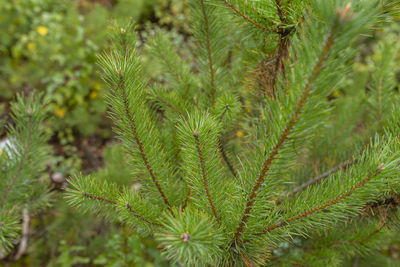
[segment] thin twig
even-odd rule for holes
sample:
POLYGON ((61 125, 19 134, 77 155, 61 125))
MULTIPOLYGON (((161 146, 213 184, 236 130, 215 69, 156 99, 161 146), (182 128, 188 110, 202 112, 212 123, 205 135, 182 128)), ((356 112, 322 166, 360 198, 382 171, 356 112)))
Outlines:
POLYGON ((237 177, 237 173, 235 169, 230 161, 230 160, 225 150, 223 145, 223 141, 222 138, 219 138, 219 142, 218 147, 219 145, 219 150, 223 159, 224 160, 233 176, 237 177))
POLYGON ((252 19, 246 15, 240 10, 236 7, 228 0, 224 0, 225 4, 232 10, 240 16, 250 23, 263 30, 273 33, 277 33, 279 31, 277 30, 272 30, 263 25, 252 19))
POLYGON ((188 185, 188 189, 187 194, 185 199, 184 204, 182 208, 184 210, 187 206, 188 203, 191 196, 191 189, 190 185, 188 185))
POLYGON ((155 96, 158 100, 170 108, 174 111, 179 115, 183 117, 184 116, 182 112, 178 110, 178 109, 168 102, 159 96, 157 96, 159 95, 155 96))
POLYGON ((286 198, 295 195, 295 194, 304 190, 308 187, 315 184, 319 182, 330 175, 342 169, 346 169, 349 166, 355 164, 357 160, 348 160, 344 162, 329 170, 301 185, 295 188, 284 197, 286 198))
POLYGON ((374 172, 368 175, 365 179, 358 183, 349 190, 346 192, 340 195, 334 199, 321 205, 304 212, 301 213, 286 220, 282 221, 279 222, 274 225, 268 227, 259 235, 265 234, 273 230, 281 227, 286 225, 291 222, 294 221, 304 218, 312 214, 325 209, 329 207, 334 205, 344 199, 350 196, 358 189, 362 187, 381 172, 382 172, 384 168, 384 164, 382 162, 374 172))
POLYGON ((207 14, 206 8, 204 2, 204 0, 200 0, 201 4, 202 11, 204 18, 204 23, 206 35, 206 44, 209 62, 210 74, 211 90, 212 104, 213 109, 215 105, 215 90, 214 71, 212 55, 210 40, 210 36, 208 19, 207 14))
MULTIPOLYGON (((91 194, 88 193, 84 191, 81 191, 81 193, 84 197, 95 200, 101 201, 115 206, 119 206, 119 203, 113 200, 108 199, 104 197, 98 196, 91 194)), ((151 224, 157 226, 161 226, 161 224, 153 222, 152 222, 149 220, 140 215, 130 206, 129 202, 126 202, 125 207, 137 218, 149 224, 151 224)))
POLYGON ((205 164, 203 155, 200 147, 199 134, 195 128, 195 130, 193 134, 195 140, 197 152, 198 152, 199 160, 201 168, 203 181, 205 189, 211 208, 216 219, 219 224, 220 224, 220 220, 217 214, 216 209, 210 194, 208 185, 208 181, 206 175, 205 164))

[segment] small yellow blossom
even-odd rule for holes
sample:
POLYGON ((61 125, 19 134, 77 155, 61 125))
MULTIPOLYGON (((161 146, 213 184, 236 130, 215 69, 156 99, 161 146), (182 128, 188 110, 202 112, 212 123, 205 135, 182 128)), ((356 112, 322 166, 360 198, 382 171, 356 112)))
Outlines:
POLYGON ((90 98, 93 99, 97 98, 98 96, 98 92, 96 91, 91 91, 89 95, 90 98))
POLYGON ((239 137, 243 137, 244 136, 244 132, 242 130, 238 130, 236 133, 236 136, 239 137))
POLYGON ((30 52, 31 51, 35 50, 36 46, 35 43, 31 42, 30 42, 28 43, 27 44, 27 48, 30 52))
POLYGON ((65 108, 60 107, 55 110, 55 115, 61 118, 65 116, 66 110, 65 108))
POLYGON ((44 26, 38 26, 36 29, 36 30, 39 34, 43 36, 47 35, 48 31, 48 28, 44 26))

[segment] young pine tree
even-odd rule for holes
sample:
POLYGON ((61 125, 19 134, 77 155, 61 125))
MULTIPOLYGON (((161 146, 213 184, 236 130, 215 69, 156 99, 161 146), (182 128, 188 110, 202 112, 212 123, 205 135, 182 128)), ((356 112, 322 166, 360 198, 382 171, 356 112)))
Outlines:
POLYGON ((32 95, 25 98, 19 96, 11 106, 12 116, 13 122, 6 127, 6 136, 0 149, 0 252, 1 258, 6 257, 15 244, 19 243, 19 247, 13 257, 18 258, 21 254, 25 252, 29 225, 29 216, 48 206, 50 194, 46 184, 38 181, 43 175, 48 161, 49 149, 46 143, 48 139, 42 123, 44 116, 43 106, 39 96, 32 95))
POLYGON ((375 60, 369 81, 359 86, 357 73, 351 68, 367 41, 372 42, 373 30, 390 22, 399 5, 399 1, 356 0, 268 1, 192 0, 191 5, 194 43, 188 56, 184 48, 177 51, 165 34, 157 33, 148 42, 148 49, 164 70, 162 77, 152 77, 142 69, 142 50, 136 46, 136 39, 131 26, 114 30, 114 45, 112 50, 100 56, 100 65, 109 88, 107 99, 116 132, 123 143, 131 163, 132 179, 140 180, 142 187, 136 190, 91 177, 78 176, 71 179, 67 194, 68 201, 73 205, 113 220, 122 220, 141 233, 154 235, 167 259, 185 266, 246 266, 307 264, 313 266, 337 266, 354 257, 378 250, 395 230, 400 182, 398 97, 394 90, 393 61, 397 54, 397 48, 376 46, 389 54, 375 60), (312 173, 323 173, 310 180, 306 178, 312 173))

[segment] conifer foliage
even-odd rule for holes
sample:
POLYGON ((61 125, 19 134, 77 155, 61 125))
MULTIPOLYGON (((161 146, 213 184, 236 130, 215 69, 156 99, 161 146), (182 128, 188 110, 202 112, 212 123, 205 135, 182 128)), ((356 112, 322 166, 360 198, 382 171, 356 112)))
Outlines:
MULTIPOLYGON (((113 220, 123 221, 142 233, 155 236, 168 260, 187 266, 256 266, 268 264, 292 264, 298 262, 315 266, 326 264, 337 265, 348 257, 378 249, 383 240, 376 234, 396 226, 397 207, 396 200, 400 190, 399 139, 398 97, 393 89, 395 84, 392 59, 398 51, 397 46, 387 49, 389 54, 378 59, 367 90, 348 89, 352 64, 356 59, 360 45, 378 27, 391 20, 399 5, 398 1, 357 0, 267 1, 192 0, 191 10, 196 48, 190 57, 183 57, 163 34, 156 34, 148 43, 150 52, 159 59, 166 78, 158 84, 151 80, 143 69, 141 55, 132 26, 114 29, 114 48, 100 56, 100 66, 109 89, 107 99, 118 136, 124 144, 131 163, 132 179, 140 180, 143 188, 136 190, 107 182, 98 182, 95 177, 73 176, 67 189, 67 198, 70 204, 113 220), (355 118, 344 124, 336 124, 344 111, 361 93, 367 101, 368 118, 378 118, 379 123, 366 131, 365 138, 354 130, 359 121, 355 118), (257 67, 258 63, 272 56, 269 67, 272 80, 264 86, 264 97, 255 98, 248 88, 248 78, 257 67), (327 158, 332 159, 334 154, 347 160, 341 164, 304 184, 306 166, 323 159, 315 158, 323 149, 327 158), (330 134, 338 135, 344 132, 360 136, 359 148, 345 153, 345 138, 336 141, 330 134), (310 243, 316 245, 299 253, 281 245, 293 242, 305 246, 310 243), (336 257, 333 251, 340 251, 342 258, 336 257), (337 92, 343 96, 332 97, 337 92)), ((322 170, 328 166, 321 164, 317 168, 322 170)), ((386 49, 379 44, 376 49, 386 49)))
POLYGON ((29 214, 35 213, 48 206, 50 194, 46 184, 39 181, 45 170, 48 161, 49 151, 47 144, 48 136, 44 133, 43 121, 45 116, 42 103, 41 97, 34 95, 25 98, 20 95, 11 107, 13 122, 6 127, 6 140, 0 150, 0 252, 4 257, 20 236, 21 230, 21 222, 24 213, 26 218, 29 214))

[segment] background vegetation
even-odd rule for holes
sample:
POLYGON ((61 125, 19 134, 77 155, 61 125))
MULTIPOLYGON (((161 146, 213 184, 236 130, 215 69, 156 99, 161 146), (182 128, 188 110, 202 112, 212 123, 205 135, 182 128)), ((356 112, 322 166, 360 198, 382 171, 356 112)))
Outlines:
MULTIPOLYGON (((9 0, 0 2, 0 108, 1 120, 11 122, 11 103, 15 102, 19 93, 29 95, 34 91, 41 93, 46 105, 46 114, 50 117, 45 122, 43 131, 47 136, 52 156, 47 159, 41 182, 51 188, 50 205, 31 216, 29 222, 29 245, 21 256, 16 250, 6 254, 0 254, 0 263, 9 266, 82 266, 88 265, 105 266, 170 266, 169 262, 161 255, 152 239, 143 239, 120 223, 109 224, 97 217, 81 213, 67 205, 61 193, 67 177, 80 173, 91 173, 99 179, 107 179, 133 188, 142 186, 132 180, 121 145, 113 138, 110 121, 105 113, 107 108, 104 100, 105 86, 100 78, 96 64, 98 53, 110 46, 107 28, 116 20, 122 24, 132 20, 137 23, 140 41, 138 45, 145 51, 153 49, 146 41, 149 37, 168 38, 189 59, 193 34, 188 26, 189 18, 189 8, 185 0, 76 0, 70 1, 48 0, 9 0)), ((304 177, 311 177, 339 164, 355 149, 356 145, 366 141, 373 131, 382 129, 380 123, 385 118, 373 117, 365 112, 366 108, 378 109, 370 99, 368 94, 360 94, 358 102, 353 102, 351 96, 364 88, 367 93, 376 81, 372 73, 376 73, 377 63, 385 57, 387 49, 391 49, 395 59, 400 60, 400 25, 395 20, 383 30, 377 30, 368 42, 362 44, 362 53, 353 65, 352 76, 345 88, 339 88, 330 97, 343 102, 349 108, 338 113, 329 129, 324 129, 324 134, 332 135, 332 140, 341 140, 332 149, 336 153, 328 156, 324 152, 333 143, 321 144, 322 140, 316 139, 312 159, 314 166, 296 170, 304 177), (349 119, 359 123, 356 128, 349 128, 339 132, 333 131, 336 125, 347 123, 349 119), (366 124, 375 126, 367 129, 366 124), (325 147, 324 151, 316 148, 325 147), (350 110, 353 116, 348 116, 350 110)), ((260 94, 259 89, 269 81, 263 80, 263 62, 255 62, 252 52, 240 59, 252 68, 252 79, 244 82, 239 95, 247 99, 257 99, 260 94)), ((144 69, 152 78, 153 83, 172 80, 162 72, 162 63, 157 57, 144 53, 144 69)), ((388 264, 399 264, 400 242, 393 241, 385 245, 380 254, 373 257, 370 262, 378 257, 388 264)), ((227 144, 233 151, 247 133, 248 125, 239 125, 240 129, 229 133, 238 141, 227 144)), ((400 68, 397 63, 390 66, 394 70, 393 85, 397 92, 400 79, 400 68)), ((266 53, 275 50, 278 43, 277 39, 264 46, 266 53)), ((250 101, 243 104, 248 115, 255 111, 250 101)), ((287 248, 288 244, 282 244, 282 252, 287 248)), ((399 235, 395 234, 391 240, 398 240, 399 235)), ((0 140, 6 140, 3 132, 0 140)))

